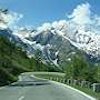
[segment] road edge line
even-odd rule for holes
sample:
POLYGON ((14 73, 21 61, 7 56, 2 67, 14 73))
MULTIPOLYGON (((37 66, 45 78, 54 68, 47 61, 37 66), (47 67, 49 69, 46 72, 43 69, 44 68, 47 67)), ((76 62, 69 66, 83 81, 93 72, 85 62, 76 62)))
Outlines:
POLYGON ((85 93, 84 92, 77 89, 66 84, 54 81, 51 81, 52 83, 59 84, 70 89, 75 91, 83 95, 91 100, 97 100, 97 99, 85 93))

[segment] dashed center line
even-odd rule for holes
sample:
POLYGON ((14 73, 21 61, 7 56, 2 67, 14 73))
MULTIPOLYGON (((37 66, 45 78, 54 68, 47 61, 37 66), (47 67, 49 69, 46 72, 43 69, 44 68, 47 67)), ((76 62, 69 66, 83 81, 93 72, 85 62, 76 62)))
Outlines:
POLYGON ((22 96, 17 100, 22 100, 26 97, 22 96))

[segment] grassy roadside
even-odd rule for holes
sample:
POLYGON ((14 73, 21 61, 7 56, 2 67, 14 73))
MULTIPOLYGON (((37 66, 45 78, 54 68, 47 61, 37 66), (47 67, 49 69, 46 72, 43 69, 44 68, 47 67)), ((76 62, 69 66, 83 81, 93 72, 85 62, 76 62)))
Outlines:
MULTIPOLYGON (((38 73, 33 74, 37 77, 51 80, 52 79, 54 81, 57 81, 56 78, 57 80, 57 77, 60 79, 64 79, 64 74, 60 74, 59 72, 59 74, 55 73, 56 74, 50 73, 45 73, 44 71, 44 74, 42 73, 43 74, 39 73, 38 73)), ((93 92, 92 89, 87 88, 76 85, 70 85, 70 86, 75 88, 93 97, 97 99, 98 100, 100 100, 100 93, 93 92)), ((58 81, 58 82, 59 82, 59 80, 58 81)), ((60 81, 60 82, 61 82, 62 81, 60 81)))
POLYGON ((98 100, 100 100, 100 93, 93 92, 92 89, 87 88, 78 86, 76 85, 70 85, 70 86, 75 88, 81 91, 86 93, 87 94, 97 99, 98 100))

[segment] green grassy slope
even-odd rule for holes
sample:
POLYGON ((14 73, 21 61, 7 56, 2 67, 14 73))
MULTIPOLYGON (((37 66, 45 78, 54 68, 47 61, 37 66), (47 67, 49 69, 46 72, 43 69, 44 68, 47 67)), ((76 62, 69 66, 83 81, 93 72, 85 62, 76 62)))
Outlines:
POLYGON ((26 52, 22 51, 22 49, 18 47, 16 47, 14 43, 12 43, 7 39, 3 37, 0 36, 0 85, 5 85, 17 80, 17 77, 20 73, 28 71, 34 71, 41 70, 39 71, 43 70, 46 71, 48 70, 46 65, 43 65, 45 64, 39 62, 33 58, 31 58, 31 59, 27 57, 26 52))

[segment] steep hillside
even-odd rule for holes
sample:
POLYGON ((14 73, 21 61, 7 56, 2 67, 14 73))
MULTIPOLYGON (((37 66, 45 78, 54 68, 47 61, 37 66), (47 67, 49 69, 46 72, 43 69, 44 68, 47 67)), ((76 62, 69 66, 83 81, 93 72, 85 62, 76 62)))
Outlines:
POLYGON ((27 71, 47 71, 48 69, 48 67, 44 64, 37 58, 37 59, 32 58, 28 58, 25 51, 22 51, 22 49, 18 47, 15 46, 15 44, 10 42, 7 38, 0 36, 0 85, 4 85, 17 80, 17 76, 21 73, 27 71))

